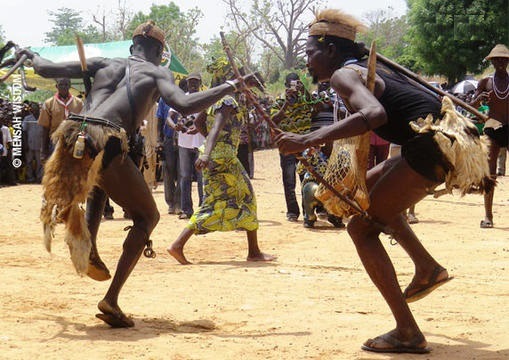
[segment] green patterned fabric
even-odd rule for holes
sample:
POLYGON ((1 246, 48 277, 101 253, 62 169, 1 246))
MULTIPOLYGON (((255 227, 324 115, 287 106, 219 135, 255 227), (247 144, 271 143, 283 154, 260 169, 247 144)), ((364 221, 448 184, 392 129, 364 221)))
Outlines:
MULTIPOLYGON (((257 208, 253 189, 248 176, 237 157, 237 149, 240 139, 240 130, 243 120, 237 116, 233 117, 226 123, 220 133, 216 144, 210 156, 210 166, 203 170, 204 199, 202 205, 194 212, 187 226, 197 234, 202 234, 214 231, 229 231, 238 229, 250 231, 258 229, 257 208)), ((238 110, 238 104, 231 96, 227 96, 211 107, 208 112, 207 123, 207 128, 209 132, 213 125, 215 112, 225 106, 232 106, 238 110)))
MULTIPOLYGON (((311 151, 310 149, 306 149, 302 154, 304 158, 306 158, 311 167, 322 177, 325 175, 327 168, 328 163, 328 159, 326 155, 319 149, 314 149, 311 151)), ((300 162, 298 162, 296 172, 303 178, 301 183, 302 187, 309 182, 317 182, 313 174, 310 173, 304 165, 300 162)))
MULTIPOLYGON (((311 124, 311 117, 313 109, 312 105, 306 102, 304 98, 300 97, 294 104, 290 104, 285 110, 285 118, 279 123, 279 127, 284 131, 300 134, 305 134, 310 132, 311 124)), ((273 115, 281 109, 284 103, 284 99, 277 99, 270 113, 273 115)))

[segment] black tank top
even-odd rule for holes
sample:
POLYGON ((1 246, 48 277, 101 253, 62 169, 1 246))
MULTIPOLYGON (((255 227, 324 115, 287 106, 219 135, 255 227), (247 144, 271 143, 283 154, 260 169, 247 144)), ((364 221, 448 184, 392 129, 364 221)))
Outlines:
MULTIPOLYGON (((385 89, 382 95, 378 100, 383 106, 387 114, 388 122, 385 124, 373 130, 380 137, 392 143, 402 145, 418 134, 411 129, 409 123, 421 117, 425 118, 428 114, 432 114, 436 119, 440 114, 441 104, 439 98, 420 85, 412 83, 405 76, 390 69, 382 64, 377 64, 377 68, 376 73, 381 77, 385 84, 385 89)), ((367 68, 366 59, 356 63, 357 65, 367 68)))

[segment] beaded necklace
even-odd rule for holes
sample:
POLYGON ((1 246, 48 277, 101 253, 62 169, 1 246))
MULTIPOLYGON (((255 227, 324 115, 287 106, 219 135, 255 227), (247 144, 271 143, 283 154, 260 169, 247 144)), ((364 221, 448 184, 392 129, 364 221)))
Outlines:
POLYGON ((495 94, 496 97, 501 100, 505 100, 509 95, 509 80, 507 86, 505 89, 506 90, 500 91, 498 88, 495 81, 495 73, 492 78, 493 80, 493 90, 495 94))

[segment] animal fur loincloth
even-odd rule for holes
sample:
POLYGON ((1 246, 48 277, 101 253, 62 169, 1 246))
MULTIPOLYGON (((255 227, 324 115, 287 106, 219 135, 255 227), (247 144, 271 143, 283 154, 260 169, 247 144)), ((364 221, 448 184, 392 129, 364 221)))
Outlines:
POLYGON ((72 261, 78 274, 86 274, 88 267, 88 261, 91 248, 90 234, 88 230, 82 206, 93 186, 97 184, 101 168, 105 145, 110 137, 116 137, 121 140, 123 156, 128 153, 128 145, 126 133, 108 126, 87 124, 86 128, 87 138, 85 156, 81 159, 73 158, 73 148, 81 129, 82 123, 78 121, 65 120, 52 135, 52 141, 56 146, 54 151, 44 166, 43 187, 43 204, 40 216, 44 230, 44 241, 46 249, 50 252, 55 227, 57 223, 64 223, 66 227, 65 241, 69 247, 72 261))
POLYGON ((452 193, 453 189, 457 189, 462 196, 467 193, 476 192, 484 193, 490 191, 495 186, 495 182, 490 176, 488 161, 488 141, 486 136, 480 136, 476 127, 472 122, 455 111, 454 104, 450 98, 444 97, 442 103, 442 118, 435 121, 430 114, 425 120, 421 118, 416 121, 410 123, 413 130, 419 133, 431 132, 443 155, 452 166, 445 179, 445 185, 447 192, 452 193))

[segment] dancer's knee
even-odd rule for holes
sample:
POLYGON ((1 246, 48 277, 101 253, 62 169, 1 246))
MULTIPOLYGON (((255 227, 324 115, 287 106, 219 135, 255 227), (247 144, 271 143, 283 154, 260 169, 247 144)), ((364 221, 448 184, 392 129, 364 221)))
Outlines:
POLYGON ((356 245, 360 244, 373 236, 378 236, 380 232, 379 227, 371 220, 359 215, 354 215, 350 220, 347 226, 347 230, 350 236, 356 245))
POLYGON ((136 213, 132 215, 134 226, 145 231, 149 236, 159 221, 160 217, 160 213, 156 208, 151 211, 147 211, 140 213, 136 213))

